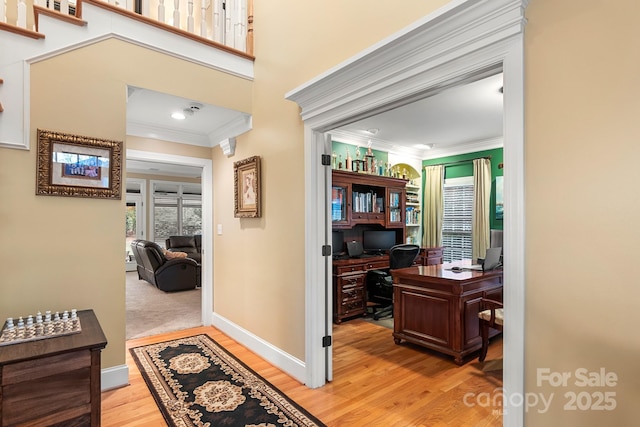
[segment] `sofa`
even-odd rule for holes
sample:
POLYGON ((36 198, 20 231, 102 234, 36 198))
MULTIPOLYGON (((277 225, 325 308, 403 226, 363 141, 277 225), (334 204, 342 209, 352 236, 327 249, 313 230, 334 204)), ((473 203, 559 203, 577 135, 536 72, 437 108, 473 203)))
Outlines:
POLYGON ((187 253, 187 257, 195 260, 199 264, 201 264, 202 235, 195 235, 193 236, 171 236, 165 240, 166 248, 168 251, 175 252, 183 252, 187 253))
POLYGON ((164 251, 157 243, 141 239, 132 241, 131 246, 137 265, 137 270, 139 279, 144 280, 154 285, 161 290, 166 292, 170 292, 193 289, 200 286, 200 264, 193 259, 184 256, 180 257, 166 257, 164 251))

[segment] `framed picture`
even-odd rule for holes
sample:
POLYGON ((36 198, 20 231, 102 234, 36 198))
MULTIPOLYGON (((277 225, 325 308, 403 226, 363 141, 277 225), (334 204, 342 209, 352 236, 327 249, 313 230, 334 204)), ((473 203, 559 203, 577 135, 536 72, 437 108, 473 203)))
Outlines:
POLYGON ((238 218, 254 218, 261 217, 261 178, 260 157, 254 156, 234 163, 234 167, 235 207, 234 216, 238 218))
POLYGON ((504 176, 496 176, 496 213, 495 218, 498 220, 504 220, 504 176))
POLYGON ((36 195, 67 196, 112 199, 121 199, 121 182, 122 142, 61 133, 38 129, 38 143, 36 189, 36 195))

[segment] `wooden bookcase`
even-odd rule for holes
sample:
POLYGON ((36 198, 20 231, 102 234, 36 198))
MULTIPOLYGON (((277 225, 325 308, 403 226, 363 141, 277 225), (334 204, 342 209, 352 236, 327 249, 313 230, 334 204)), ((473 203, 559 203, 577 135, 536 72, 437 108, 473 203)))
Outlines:
POLYGON ((347 171, 332 170, 332 223, 333 229, 350 229, 359 224, 379 225, 386 229, 393 229, 400 230, 401 235, 400 242, 404 242, 405 235, 406 195, 406 188, 407 180, 347 171))

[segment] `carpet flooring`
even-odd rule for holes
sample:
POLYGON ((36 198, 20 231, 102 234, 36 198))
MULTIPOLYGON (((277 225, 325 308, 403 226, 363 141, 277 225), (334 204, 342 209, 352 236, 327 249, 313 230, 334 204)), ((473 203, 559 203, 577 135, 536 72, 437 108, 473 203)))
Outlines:
POLYGON ((126 339, 139 338, 169 332, 201 326, 201 289, 166 293, 146 281, 138 279, 137 272, 126 272, 126 339))
POLYGON ((203 334, 132 348, 131 353, 168 425, 172 427, 211 426, 244 427, 252 426, 274 427, 278 426, 301 427, 324 427, 324 424, 239 360, 207 335, 203 334))

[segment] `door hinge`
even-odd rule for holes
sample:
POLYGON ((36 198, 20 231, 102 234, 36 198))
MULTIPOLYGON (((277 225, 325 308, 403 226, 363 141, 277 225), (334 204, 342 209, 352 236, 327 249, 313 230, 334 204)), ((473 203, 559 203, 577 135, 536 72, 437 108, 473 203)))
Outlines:
POLYGON ((327 154, 322 154, 321 160, 321 164, 325 166, 330 166, 332 158, 331 155, 327 154))
POLYGON ((330 336, 324 336, 322 339, 322 346, 324 347, 328 347, 332 345, 332 337, 330 336))
POLYGON ((332 254, 331 245, 323 245, 322 248, 322 256, 329 256, 332 254))

